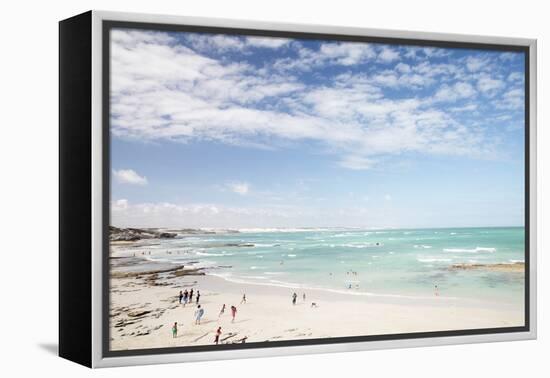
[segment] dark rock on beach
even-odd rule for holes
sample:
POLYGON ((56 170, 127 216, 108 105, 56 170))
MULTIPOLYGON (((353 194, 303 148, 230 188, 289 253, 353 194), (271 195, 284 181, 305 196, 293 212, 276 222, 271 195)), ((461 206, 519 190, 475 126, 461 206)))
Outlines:
POLYGON ((126 228, 121 228, 110 226, 109 231, 110 241, 136 241, 144 239, 165 239, 174 238, 178 235, 176 233, 164 232, 152 229, 126 228))
POLYGON ((514 263, 504 263, 484 264, 480 264, 476 263, 468 264, 464 263, 460 264, 454 264, 449 268, 452 270, 466 271, 475 270, 483 270, 497 272, 504 272, 523 273, 525 269, 525 264, 521 262, 514 263))

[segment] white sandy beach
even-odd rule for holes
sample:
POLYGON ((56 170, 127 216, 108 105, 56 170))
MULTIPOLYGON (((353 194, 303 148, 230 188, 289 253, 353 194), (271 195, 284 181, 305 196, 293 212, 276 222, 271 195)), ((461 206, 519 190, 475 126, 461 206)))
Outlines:
POLYGON ((305 290, 261 285, 234 283, 212 275, 178 275, 171 273, 145 274, 133 278, 111 278, 111 350, 117 350, 202 345, 213 345, 216 328, 222 327, 221 343, 250 342, 255 342, 401 333, 518 326, 524 325, 523 311, 516 306, 446 297, 443 292, 439 297, 412 298, 367 296, 316 290, 305 290), (179 305, 178 292, 187 288, 201 291, 200 303, 206 312, 200 325, 194 325, 196 304, 179 305), (238 310, 235 322, 231 322, 230 305, 236 305, 238 310), (173 339, 171 329, 174 322, 178 322, 178 336, 173 339), (292 292, 298 293, 297 305, 292 305, 292 292), (224 302, 227 308, 223 316, 217 317, 224 302), (240 304, 243 293, 247 296, 247 304, 240 304), (312 302, 317 304, 317 308, 310 307, 312 302), (306 301, 301 297, 305 291, 306 301))

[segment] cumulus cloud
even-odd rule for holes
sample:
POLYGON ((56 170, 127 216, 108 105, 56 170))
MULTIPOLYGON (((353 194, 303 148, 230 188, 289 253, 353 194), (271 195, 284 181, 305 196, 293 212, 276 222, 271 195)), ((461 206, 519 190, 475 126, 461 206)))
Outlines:
POLYGON ((469 56, 471 57, 467 57, 466 62, 466 66, 470 72, 476 72, 486 68, 489 62, 490 61, 486 58, 474 57, 469 56))
MULTIPOLYGON (((468 61, 467 69, 458 64, 421 60, 430 57, 443 58, 446 50, 420 48, 394 49, 366 43, 321 42, 317 50, 289 40, 185 33, 186 45, 167 33, 149 33, 115 29, 112 41, 111 127, 114 136, 141 140, 214 141, 226 144, 263 148, 281 148, 298 141, 311 141, 320 145, 325 153, 333 155, 337 164, 348 169, 370 169, 381 155, 411 152, 479 157, 493 155, 495 141, 481 128, 466 124, 455 116, 460 111, 449 111, 438 106, 445 102, 465 101, 476 97, 478 91, 496 96, 505 89, 496 78, 480 73, 484 64, 475 60, 468 61), (253 48, 292 49, 295 58, 283 57, 269 62, 260 69, 244 59, 232 60, 212 57, 207 51, 247 50, 253 48), (316 67, 332 65, 352 70, 319 83, 300 79, 300 73, 316 67), (424 89, 417 95, 386 97, 384 91, 389 88, 424 89), (352 71, 359 64, 367 65, 376 63, 386 68, 360 73, 352 71), (415 60, 416 64, 398 63, 391 68, 388 63, 402 59, 401 54, 415 60)), ((515 106, 519 103, 513 93, 500 97, 501 103, 515 106)), ((146 183, 146 179, 135 173, 134 182, 146 183)), ((250 188, 241 186, 239 194, 245 195, 250 188)))
POLYGON ((400 56, 399 52, 392 48, 387 47, 383 47, 380 52, 378 56, 378 59, 383 62, 387 63, 392 62, 399 59, 401 57, 400 56))
POLYGON ((508 91, 503 94, 500 99, 495 102, 495 106, 500 109, 520 109, 524 108, 524 103, 525 99, 523 90, 519 88, 515 88, 508 91))
POLYGON ((131 169, 121 169, 119 170, 114 170, 113 175, 116 181, 123 184, 142 185, 146 185, 148 182, 146 177, 140 175, 131 169))
POLYGON ((491 77, 487 75, 483 75, 478 79, 477 86, 478 89, 485 94, 494 95, 496 91, 501 89, 504 87, 504 83, 502 80, 491 77))
POLYGON ((300 217, 309 216, 309 210, 286 205, 254 207, 245 207, 227 206, 211 203, 199 203, 179 204, 168 202, 158 202, 132 203, 123 199, 111 201, 111 224, 124 227, 192 227, 196 228, 205 227, 225 228, 275 226, 287 226, 294 218, 298 223, 300 217))
POLYGON ((476 92, 472 85, 466 82, 458 82, 452 85, 443 84, 436 93, 434 97, 435 101, 455 101, 459 99, 463 99, 472 97, 476 95, 476 92))
POLYGON ((292 41, 285 38, 263 37, 247 37, 246 40, 248 46, 258 47, 265 48, 278 48, 288 44, 292 41))

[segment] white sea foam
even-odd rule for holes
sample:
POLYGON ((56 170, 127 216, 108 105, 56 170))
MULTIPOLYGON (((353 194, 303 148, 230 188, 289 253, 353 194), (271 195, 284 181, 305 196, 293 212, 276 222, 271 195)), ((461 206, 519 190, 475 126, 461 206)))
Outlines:
POLYGON ((452 261, 451 259, 439 258, 417 258, 417 261, 425 263, 440 262, 448 262, 452 261))
POLYGON ((430 249, 433 247, 429 245, 414 245, 414 248, 430 249))
POLYGON ((379 244, 373 243, 347 243, 339 245, 343 247, 354 248, 368 248, 381 247, 384 245, 381 243, 377 243, 379 244))
MULTIPOLYGON (((212 275, 220 277, 228 281, 237 283, 254 285, 269 286, 273 286, 293 289, 316 290, 340 294, 375 297, 419 299, 431 299, 431 296, 424 296, 402 295, 387 293, 375 293, 355 290, 353 289, 333 289, 322 287, 313 286, 292 282, 288 282, 276 280, 270 280, 268 281, 262 280, 262 282, 245 280, 247 277, 239 277, 217 274, 219 273, 211 273, 212 275)), ((441 297, 441 300, 453 300, 457 298, 449 296, 450 297, 441 297)))
POLYGON ((496 252, 496 248, 488 247, 477 247, 474 249, 467 249, 453 248, 449 248, 443 249, 444 252, 459 253, 492 253, 496 252))
POLYGON ((235 254, 231 253, 216 253, 204 252, 196 251, 195 254, 201 256, 222 257, 220 256, 231 256, 235 254))
POLYGON ((300 232, 312 232, 335 231, 341 231, 341 229, 321 228, 243 228, 238 230, 239 232, 244 233, 268 233, 279 232, 283 233, 300 232))

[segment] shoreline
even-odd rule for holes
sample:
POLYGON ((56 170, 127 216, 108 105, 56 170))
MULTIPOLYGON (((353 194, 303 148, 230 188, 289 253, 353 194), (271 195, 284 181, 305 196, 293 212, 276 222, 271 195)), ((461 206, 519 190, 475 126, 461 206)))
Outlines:
POLYGON ((110 325, 112 350, 119 350, 196 345, 211 345, 217 327, 222 326, 222 343, 231 343, 246 337, 245 341, 250 342, 383 334, 517 326, 523 324, 523 311, 515 306, 478 300, 440 296, 422 298, 401 296, 364 295, 327 289, 281 287, 267 284, 239 283, 203 271, 192 266, 174 266, 170 263, 153 262, 143 257, 115 257, 111 262, 116 261, 118 268, 131 269, 131 273, 121 274, 114 269, 110 278, 111 290, 110 325), (200 303, 206 311, 202 325, 193 325, 196 304, 184 306, 178 303, 178 292, 187 288, 201 291, 200 303), (237 320, 232 324, 229 314, 231 305, 237 306, 237 320), (174 322, 178 322, 178 338, 171 338, 171 328, 174 322), (223 303, 227 306, 224 316, 217 317, 223 303), (293 306, 291 297, 294 291, 298 296, 297 304, 293 306), (247 304, 240 304, 244 292, 247 298, 247 304), (127 265, 119 264, 126 259, 127 265), (306 292, 306 301, 301 297, 306 292))
MULTIPOLYGON (((226 265, 206 266, 200 266, 201 262, 197 260, 185 262, 187 265, 176 261, 156 260, 149 254, 131 254, 127 250, 125 254, 119 254, 118 247, 130 247, 137 242, 111 242, 111 254, 110 259, 130 260, 134 262, 130 266, 130 272, 126 273, 114 271, 112 264, 110 273, 118 278, 137 276, 141 274, 132 272, 136 268, 144 274, 171 272, 178 272, 182 275, 202 275, 213 276, 229 283, 256 287, 271 288, 280 288, 290 290, 301 290, 316 291, 356 297, 366 297, 393 300, 391 299, 409 301, 428 300, 433 298, 432 294, 416 293, 410 293, 402 294, 386 292, 358 291, 354 289, 337 288, 287 282, 269 282, 251 281, 217 272, 217 270, 230 267, 226 265)), ((521 261, 514 262, 481 264, 477 263, 465 263, 451 264, 441 271, 481 271, 519 275, 525 273, 525 263, 521 261)), ((455 295, 442 297, 443 298, 474 303, 485 303, 489 302, 496 305, 507 305, 501 301, 485 297, 481 299, 455 295)), ((152 240, 147 240, 153 245, 160 244, 152 240)), ((143 245, 136 245, 136 247, 143 247, 143 245)))

